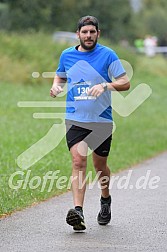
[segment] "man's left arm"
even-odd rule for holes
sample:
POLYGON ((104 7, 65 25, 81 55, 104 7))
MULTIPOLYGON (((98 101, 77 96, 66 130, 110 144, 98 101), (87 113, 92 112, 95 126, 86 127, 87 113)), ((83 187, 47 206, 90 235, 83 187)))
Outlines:
POLYGON ((129 79, 127 75, 128 74, 124 74, 123 76, 116 78, 116 80, 115 81, 110 83, 106 83, 107 85, 107 90, 116 91, 125 91, 129 89, 130 88, 130 84, 129 79))
POLYGON ((124 75, 119 77, 115 79, 116 80, 110 83, 111 82, 104 82, 100 84, 95 85, 89 90, 88 95, 96 96, 97 97, 99 96, 104 92, 108 90, 111 91, 125 91, 129 89, 130 88, 130 84, 129 79, 127 75, 128 74, 124 74, 124 75))

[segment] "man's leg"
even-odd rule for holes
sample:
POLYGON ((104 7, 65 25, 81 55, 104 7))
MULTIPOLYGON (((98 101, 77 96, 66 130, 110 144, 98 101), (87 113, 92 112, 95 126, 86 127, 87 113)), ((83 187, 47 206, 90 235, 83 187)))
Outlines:
POLYGON ((82 153, 85 152, 84 154, 86 155, 82 156, 78 150, 78 147, 79 143, 77 143, 70 148, 70 150, 72 158, 72 186, 73 200, 75 208, 76 209, 71 209, 69 210, 67 215, 66 220, 69 225, 73 226, 73 229, 77 231, 80 230, 84 230, 86 229, 84 221, 83 208, 84 199, 86 187, 86 180, 85 182, 86 174, 87 158, 86 154, 88 149, 87 144, 83 143, 82 147, 84 151, 82 149, 82 153))
POLYGON ((107 165, 107 157, 103 157, 98 155, 94 152, 93 153, 93 163, 97 174, 99 171, 100 176, 98 177, 101 185, 101 193, 102 197, 107 198, 110 196, 109 190, 110 178, 110 170, 108 166, 107 165), (104 177, 104 181, 103 179, 104 177))
MULTIPOLYGON (((72 146, 70 150, 72 158, 72 188, 73 196, 74 206, 79 206, 83 207, 84 198, 86 187, 86 183, 84 183, 86 176, 87 157, 86 155, 82 156, 78 151, 78 147, 79 143, 78 143, 73 146, 72 146)), ((87 145, 83 143, 83 146, 85 154, 86 154, 88 149, 87 145)))
POLYGON ((109 190, 110 180, 110 170, 108 166, 107 165, 107 157, 100 156, 93 152, 93 161, 96 172, 97 173, 99 172, 100 175, 98 177, 101 187, 101 200, 100 198, 101 204, 101 209, 97 217, 97 220, 100 225, 105 225, 109 223, 111 219, 111 198, 109 190))

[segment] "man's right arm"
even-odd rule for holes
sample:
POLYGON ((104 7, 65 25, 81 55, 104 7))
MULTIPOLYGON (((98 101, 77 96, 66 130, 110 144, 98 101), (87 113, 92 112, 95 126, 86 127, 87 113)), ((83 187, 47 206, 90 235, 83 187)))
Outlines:
POLYGON ((67 78, 61 78, 57 75, 56 75, 53 82, 52 88, 50 90, 50 96, 54 98, 60 93, 63 92, 63 88, 67 80, 65 79, 67 78))

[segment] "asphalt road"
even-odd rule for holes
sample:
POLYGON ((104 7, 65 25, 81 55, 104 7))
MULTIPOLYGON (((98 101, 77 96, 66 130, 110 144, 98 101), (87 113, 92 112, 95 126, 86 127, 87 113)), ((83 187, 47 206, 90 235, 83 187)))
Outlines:
POLYGON ((60 196, 41 203, 35 206, 13 214, 6 218, 0 220, 0 252, 61 252, 104 251, 133 252, 137 251, 148 252, 163 252, 167 251, 167 151, 154 158, 146 161, 136 166, 112 176, 112 183, 111 187, 112 197, 112 222, 106 226, 99 226, 96 221, 96 217, 99 210, 99 203, 100 191, 97 184, 91 189, 87 188, 84 211, 87 228, 85 232, 81 233, 77 233, 73 232, 72 228, 66 224, 65 219, 68 209, 73 207, 71 191, 60 196))

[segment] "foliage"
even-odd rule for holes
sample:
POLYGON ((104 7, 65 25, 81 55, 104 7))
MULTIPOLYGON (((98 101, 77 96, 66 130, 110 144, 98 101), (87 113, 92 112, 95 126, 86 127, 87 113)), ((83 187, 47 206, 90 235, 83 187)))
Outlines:
POLYGON ((165 0, 158 0, 160 1, 152 0, 143 0, 142 3, 142 9, 137 14, 133 16, 133 23, 135 24, 136 28, 136 37, 144 37, 146 34, 150 34, 156 36, 161 40, 164 36, 165 33, 167 35, 166 29, 167 25, 166 9, 167 11, 167 1, 165 0))
POLYGON ((131 25, 131 10, 130 5, 128 0, 123 1, 121 0, 116 0, 118 1, 112 0, 106 0, 102 2, 103 1, 90 0, 90 5, 87 9, 84 15, 90 12, 90 14, 98 17, 101 25, 101 29, 104 36, 112 40, 113 41, 119 41, 120 39, 125 38, 128 36, 128 30, 131 25))
POLYGON ((104 36, 108 37, 114 41, 117 41, 122 38, 128 37, 128 31, 131 26, 131 9, 129 0, 106 0, 102 2, 99 0, 87 0, 83 1, 73 0, 69 1, 65 0, 60 1, 56 0, 51 0, 47 1, 43 0, 7 0, 9 8, 9 14, 8 18, 10 19, 10 30, 25 31, 33 30, 38 31, 42 29, 49 31, 58 30, 76 31, 76 23, 78 19, 82 16, 89 15, 95 15, 99 19, 104 36))
MULTIPOLYGON (((0 59, 1 57, 0 66, 0 81, 10 82, 14 84, 20 83, 25 84, 34 84, 51 83, 52 79, 46 79, 42 78, 41 74, 44 72, 54 72, 58 64, 59 57, 63 49, 67 47, 71 46, 71 44, 57 44, 57 42, 54 42, 52 36, 48 34, 40 32, 32 32, 31 34, 17 33, 1 33, 0 40, 0 59), (40 73, 40 77, 36 79, 32 78, 32 72, 38 72, 40 73)), ((110 41, 102 38, 99 41, 99 42, 115 50, 121 59, 128 61, 134 68, 136 59, 134 56, 133 52, 110 43, 110 41)))
POLYGON ((0 30, 3 29, 7 29, 5 30, 9 29, 10 25, 9 12, 9 6, 7 4, 3 3, 0 2, 0 30))
POLYGON ((25 84, 34 84, 32 83, 38 84, 51 82, 51 80, 42 78, 42 76, 36 79, 32 78, 32 72, 39 72, 41 76, 42 72, 54 72, 56 67, 58 63, 58 59, 62 50, 68 45, 62 44, 58 45, 54 42, 51 36, 40 32, 37 33, 26 34, 6 33, 1 33, 0 40, 0 59, 1 57, 0 66, 0 77, 1 81, 10 82, 14 84, 20 83, 25 84))
POLYGON ((127 39, 131 44, 136 37, 143 37, 147 34, 152 34, 159 37, 161 39, 166 32, 167 22, 166 14, 167 4, 167 0, 140 0, 142 6, 139 11, 135 12, 132 8, 131 0, 107 0, 103 1, 99 0, 87 0, 83 1, 73 0, 47 0, 49 1, 41 0, 0 0, 0 29, 3 29, 11 31, 37 31, 42 30, 46 32, 52 32, 56 30, 72 31, 76 32, 76 22, 81 16, 90 15, 96 16, 100 22, 100 28, 104 36, 112 41, 117 42, 122 39, 127 39))
POLYGON ((38 30, 43 26, 48 25, 50 17, 51 9, 51 7, 46 0, 28 0, 30 1, 22 0, 9 0, 9 6, 11 22, 11 29, 17 30, 21 30, 30 29, 38 30))

